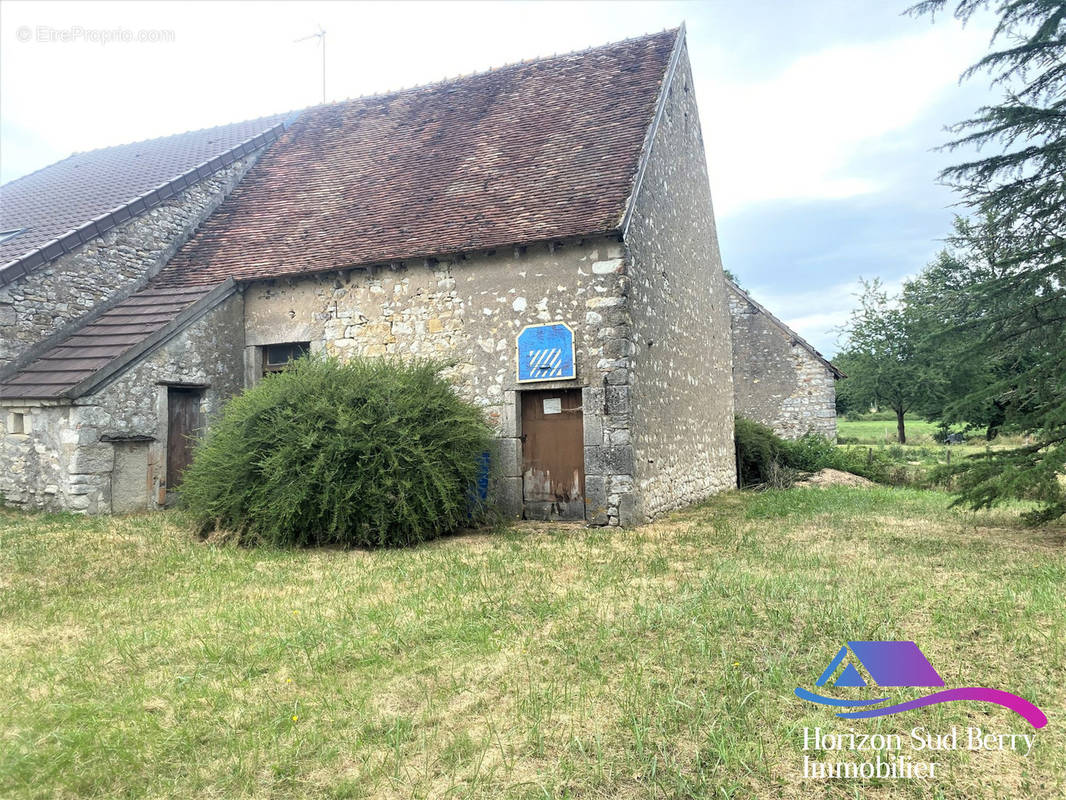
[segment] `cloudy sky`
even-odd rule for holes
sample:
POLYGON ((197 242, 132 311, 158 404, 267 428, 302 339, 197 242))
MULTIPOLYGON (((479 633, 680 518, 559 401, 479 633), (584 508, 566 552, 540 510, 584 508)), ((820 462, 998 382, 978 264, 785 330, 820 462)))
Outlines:
POLYGON ((305 107, 321 100, 321 49, 317 40, 293 41, 326 29, 327 99, 334 100, 414 85, 528 58, 579 49, 686 23, 725 264, 760 300, 828 355, 837 349, 835 329, 847 316, 859 276, 880 276, 892 285, 929 262, 949 230, 955 196, 935 183, 937 171, 958 157, 932 150, 947 139, 943 126, 962 119, 993 96, 982 78, 958 85, 959 74, 987 50, 992 21, 975 19, 965 29, 949 17, 935 22, 901 16, 910 0, 710 0, 706 2, 246 3, 29 3, 6 0, 0 7, 0 176, 5 182, 76 152, 305 107))

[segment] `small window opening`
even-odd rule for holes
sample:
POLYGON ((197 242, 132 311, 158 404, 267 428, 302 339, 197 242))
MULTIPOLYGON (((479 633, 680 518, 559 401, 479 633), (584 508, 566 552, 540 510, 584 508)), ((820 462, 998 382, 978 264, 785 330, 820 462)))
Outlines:
POLYGON ((24 413, 11 413, 11 419, 10 432, 14 434, 26 434, 26 422, 24 413))
POLYGON ((263 375, 285 370, 295 360, 309 353, 310 342, 295 342, 279 344, 268 345, 263 348, 263 375))

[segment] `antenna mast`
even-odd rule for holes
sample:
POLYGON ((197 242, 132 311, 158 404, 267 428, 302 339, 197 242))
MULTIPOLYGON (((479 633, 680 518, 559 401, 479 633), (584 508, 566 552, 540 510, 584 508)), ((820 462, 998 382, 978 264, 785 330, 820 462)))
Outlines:
POLYGON ((321 45, 322 57, 322 103, 325 104, 326 100, 326 31, 318 24, 319 32, 293 41, 296 43, 312 39, 318 39, 321 45))

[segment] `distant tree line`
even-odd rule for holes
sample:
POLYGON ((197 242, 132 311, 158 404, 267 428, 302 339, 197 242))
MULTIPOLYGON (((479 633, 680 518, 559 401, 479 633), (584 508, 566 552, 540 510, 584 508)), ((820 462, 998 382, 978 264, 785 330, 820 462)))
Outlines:
POLYGON ((948 426, 964 426, 992 440, 1001 433, 1025 434, 1026 444, 961 461, 949 469, 959 489, 958 501, 979 509, 1017 498, 1037 501, 1038 508, 1026 516, 1035 523, 1066 515, 1066 277, 1066 2, 1027 0, 926 0, 908 10, 915 15, 933 14, 951 5, 955 17, 965 22, 981 9, 992 8, 999 18, 989 53, 964 74, 988 73, 1003 93, 1000 103, 980 108, 973 117, 953 126, 947 149, 976 148, 981 156, 945 169, 940 178, 955 188, 968 214, 958 217, 946 248, 914 279, 906 282, 898 296, 890 296, 878 280, 864 282, 860 302, 846 325, 847 343, 836 362, 848 376, 839 387, 843 406, 884 406, 896 411, 899 441, 906 442, 904 415, 909 411, 948 426))

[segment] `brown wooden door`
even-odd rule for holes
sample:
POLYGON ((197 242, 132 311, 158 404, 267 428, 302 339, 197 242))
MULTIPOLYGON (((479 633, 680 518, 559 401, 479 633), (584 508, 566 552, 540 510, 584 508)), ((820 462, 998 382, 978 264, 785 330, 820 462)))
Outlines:
POLYGON ((166 485, 168 491, 174 491, 180 484, 181 474, 191 461, 194 440, 201 432, 203 426, 200 411, 200 406, 203 390, 197 389, 170 387, 168 391, 168 427, 166 485))
POLYGON ((542 519, 580 520, 585 518, 583 421, 580 390, 551 391, 525 391, 521 393, 523 446, 523 499, 526 519, 542 519))

